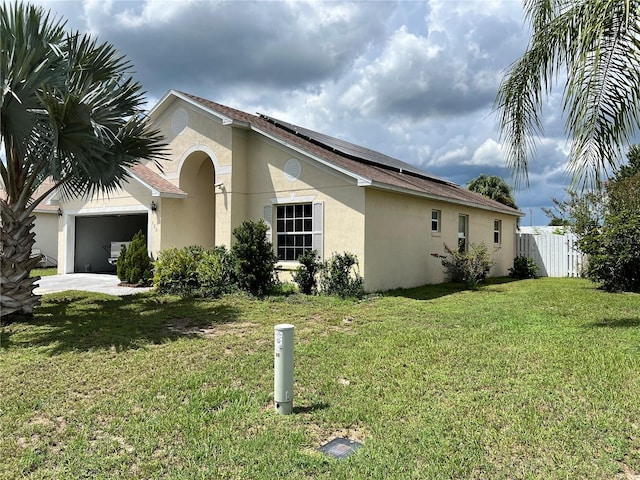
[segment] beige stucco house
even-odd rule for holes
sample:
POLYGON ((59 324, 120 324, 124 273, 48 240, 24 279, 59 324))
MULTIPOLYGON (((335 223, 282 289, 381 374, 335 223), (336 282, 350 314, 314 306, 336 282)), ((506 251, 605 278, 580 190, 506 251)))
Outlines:
POLYGON ((315 248, 324 260, 336 252, 351 252, 357 255, 367 291, 375 291, 444 281, 442 264, 430 254, 444 252, 444 243, 452 247, 483 242, 495 250, 493 275, 506 275, 514 259, 516 221, 521 213, 386 155, 263 115, 252 115, 183 92, 169 91, 150 112, 151 122, 164 134, 170 150, 160 169, 151 162, 131 168, 131 179, 115 194, 84 200, 64 201, 53 196, 48 203, 60 207, 58 247, 59 273, 114 270, 108 261, 110 242, 127 241, 141 228, 147 235, 149 250, 154 259, 165 248, 199 244, 205 247, 233 244, 232 230, 248 219, 264 219, 270 226, 270 237, 280 261, 281 275, 284 280, 297 265, 295 258, 306 249, 315 248))

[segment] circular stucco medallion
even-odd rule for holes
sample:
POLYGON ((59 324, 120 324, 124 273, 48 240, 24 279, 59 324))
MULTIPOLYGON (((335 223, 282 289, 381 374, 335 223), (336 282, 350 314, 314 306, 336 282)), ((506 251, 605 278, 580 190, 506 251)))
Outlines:
POLYGON ((301 172, 301 166, 300 162, 296 159, 291 158, 287 161, 284 167, 284 172, 286 180, 292 182, 298 180, 300 176, 301 172))
POLYGON ((183 132, 186 127, 188 123, 188 113, 184 109, 180 108, 175 111, 172 116, 171 121, 171 126, 173 133, 177 135, 183 132))

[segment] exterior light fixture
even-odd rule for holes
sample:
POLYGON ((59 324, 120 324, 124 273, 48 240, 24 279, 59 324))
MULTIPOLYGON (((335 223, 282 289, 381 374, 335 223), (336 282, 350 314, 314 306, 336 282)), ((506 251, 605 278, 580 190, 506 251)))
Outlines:
POLYGON ((154 200, 153 202, 152 200, 150 207, 152 211, 156 211, 157 209, 157 205, 154 200))
POLYGON ((63 213, 60 207, 58 207, 57 212, 58 216, 60 216, 60 218, 63 214, 63 213))

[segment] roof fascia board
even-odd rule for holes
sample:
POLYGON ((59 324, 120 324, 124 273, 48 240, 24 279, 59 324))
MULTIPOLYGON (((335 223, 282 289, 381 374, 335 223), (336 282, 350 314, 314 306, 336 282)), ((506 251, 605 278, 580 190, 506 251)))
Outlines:
POLYGON ((383 190, 396 192, 419 197, 465 206, 512 216, 524 217, 526 214, 522 212, 518 211, 518 213, 512 213, 496 208, 481 205, 467 201, 454 199, 450 197, 435 195, 395 186, 378 182, 373 182, 371 187, 383 190))
POLYGON ((168 98, 176 94, 175 90, 168 90, 163 96, 149 111, 148 114, 149 119, 153 120, 157 116, 166 108, 166 103, 168 102, 168 98))
POLYGON ((245 122, 240 122, 222 114, 213 109, 210 108, 195 100, 181 94, 181 93, 172 90, 174 96, 182 100, 187 103, 194 108, 198 110, 203 111, 207 113, 215 118, 221 122, 223 126, 231 125, 248 127, 249 125, 245 122))
POLYGON ((303 149, 292 144, 276 136, 266 132, 252 125, 251 124, 251 129, 276 143, 294 151, 302 155, 315 161, 331 170, 336 171, 357 181, 357 186, 361 186, 363 187, 372 185, 372 180, 356 174, 346 169, 342 168, 315 155, 311 154, 303 149))
POLYGON ((249 125, 244 122, 240 122, 224 115, 186 96, 175 90, 170 90, 152 109, 149 113, 149 117, 153 119, 161 113, 166 107, 165 103, 169 102, 170 97, 174 97, 183 101, 190 105, 193 108, 199 111, 205 112, 219 121, 225 126, 230 125, 248 127, 249 125))

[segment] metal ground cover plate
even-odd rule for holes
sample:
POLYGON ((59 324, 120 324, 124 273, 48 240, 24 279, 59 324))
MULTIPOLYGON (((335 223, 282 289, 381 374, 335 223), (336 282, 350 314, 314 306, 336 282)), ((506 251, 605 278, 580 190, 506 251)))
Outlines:
POLYGON ((325 454, 333 457, 339 459, 345 458, 362 446, 362 444, 353 440, 346 438, 335 438, 318 448, 317 450, 325 454))

